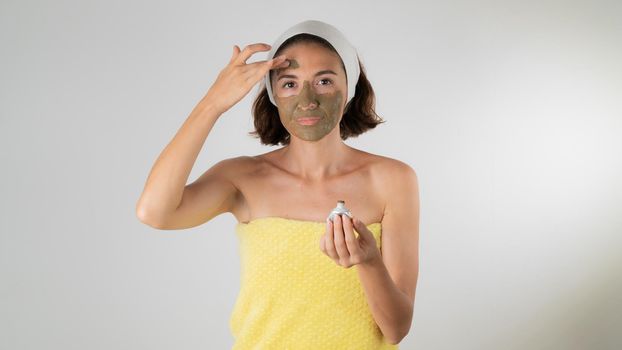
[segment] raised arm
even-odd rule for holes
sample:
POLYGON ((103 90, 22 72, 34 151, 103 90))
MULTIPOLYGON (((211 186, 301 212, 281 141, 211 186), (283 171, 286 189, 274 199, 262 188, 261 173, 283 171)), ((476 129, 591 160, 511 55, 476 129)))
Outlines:
POLYGON ((232 182, 228 170, 235 160, 225 160, 217 163, 192 184, 186 185, 191 170, 205 141, 218 118, 226 111, 242 99, 259 80, 263 78, 268 71, 289 63, 283 57, 265 61, 260 61, 247 64, 246 61, 253 53, 270 50, 270 45, 257 43, 246 46, 242 52, 235 44, 231 58, 207 93, 195 107, 176 134, 157 159, 148 177, 143 191, 136 205, 136 214, 141 222, 158 229, 178 229, 196 226, 223 212, 230 211, 240 194, 232 182))

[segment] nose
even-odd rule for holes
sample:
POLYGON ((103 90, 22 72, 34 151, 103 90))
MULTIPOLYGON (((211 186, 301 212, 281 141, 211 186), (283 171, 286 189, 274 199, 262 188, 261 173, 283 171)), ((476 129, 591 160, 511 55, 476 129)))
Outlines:
POLYGON ((316 94, 311 87, 309 81, 304 81, 303 88, 299 95, 299 107, 303 110, 311 110, 317 108, 318 104, 317 98, 316 94))

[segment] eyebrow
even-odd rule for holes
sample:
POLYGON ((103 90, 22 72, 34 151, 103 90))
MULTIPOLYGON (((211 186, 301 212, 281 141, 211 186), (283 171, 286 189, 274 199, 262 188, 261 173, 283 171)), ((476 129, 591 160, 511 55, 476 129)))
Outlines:
MULTIPOLYGON (((336 75, 338 74, 331 70, 323 70, 316 73, 315 76, 318 76, 324 74, 331 74, 336 75)), ((285 74, 284 75, 280 75, 277 79, 277 81, 284 78, 297 78, 297 75, 285 74)))

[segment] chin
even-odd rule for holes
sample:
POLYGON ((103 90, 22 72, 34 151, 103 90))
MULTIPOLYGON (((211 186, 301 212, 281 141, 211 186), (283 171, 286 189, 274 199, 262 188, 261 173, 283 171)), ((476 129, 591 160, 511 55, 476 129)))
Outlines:
POLYGON ((326 137, 328 135, 324 135, 320 137, 316 137, 311 135, 298 135, 290 133, 290 139, 292 136, 294 137, 301 140, 309 142, 315 142, 320 140, 326 137))
POLYGON ((318 138, 314 137, 298 137, 299 139, 310 142, 315 142, 320 140, 323 139, 326 135, 323 136, 318 138))

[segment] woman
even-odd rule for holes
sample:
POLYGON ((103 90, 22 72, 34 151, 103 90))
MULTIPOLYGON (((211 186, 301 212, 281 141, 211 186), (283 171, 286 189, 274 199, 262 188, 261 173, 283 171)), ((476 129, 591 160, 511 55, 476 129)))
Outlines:
POLYGON ((236 217, 242 257, 242 286, 229 324, 236 340, 234 349, 268 348, 283 349, 395 349, 411 327, 418 271, 418 245, 419 199, 417 175, 410 166, 400 161, 358 150, 345 144, 344 139, 361 134, 382 122, 374 112, 374 95, 355 50, 335 27, 320 21, 304 21, 290 28, 272 46, 260 43, 249 45, 242 50, 235 46, 230 61, 155 163, 137 206, 137 214, 141 221, 155 228, 170 230, 198 226, 223 213, 230 212, 236 217), (207 136, 220 116, 245 96, 260 79, 266 79, 253 105, 256 132, 263 144, 284 146, 264 154, 226 159, 217 163, 191 184, 186 185, 190 171, 207 136), (341 199, 353 215, 337 215, 328 221, 327 215, 341 199), (269 50, 268 60, 247 64, 247 60, 255 53, 269 50))

